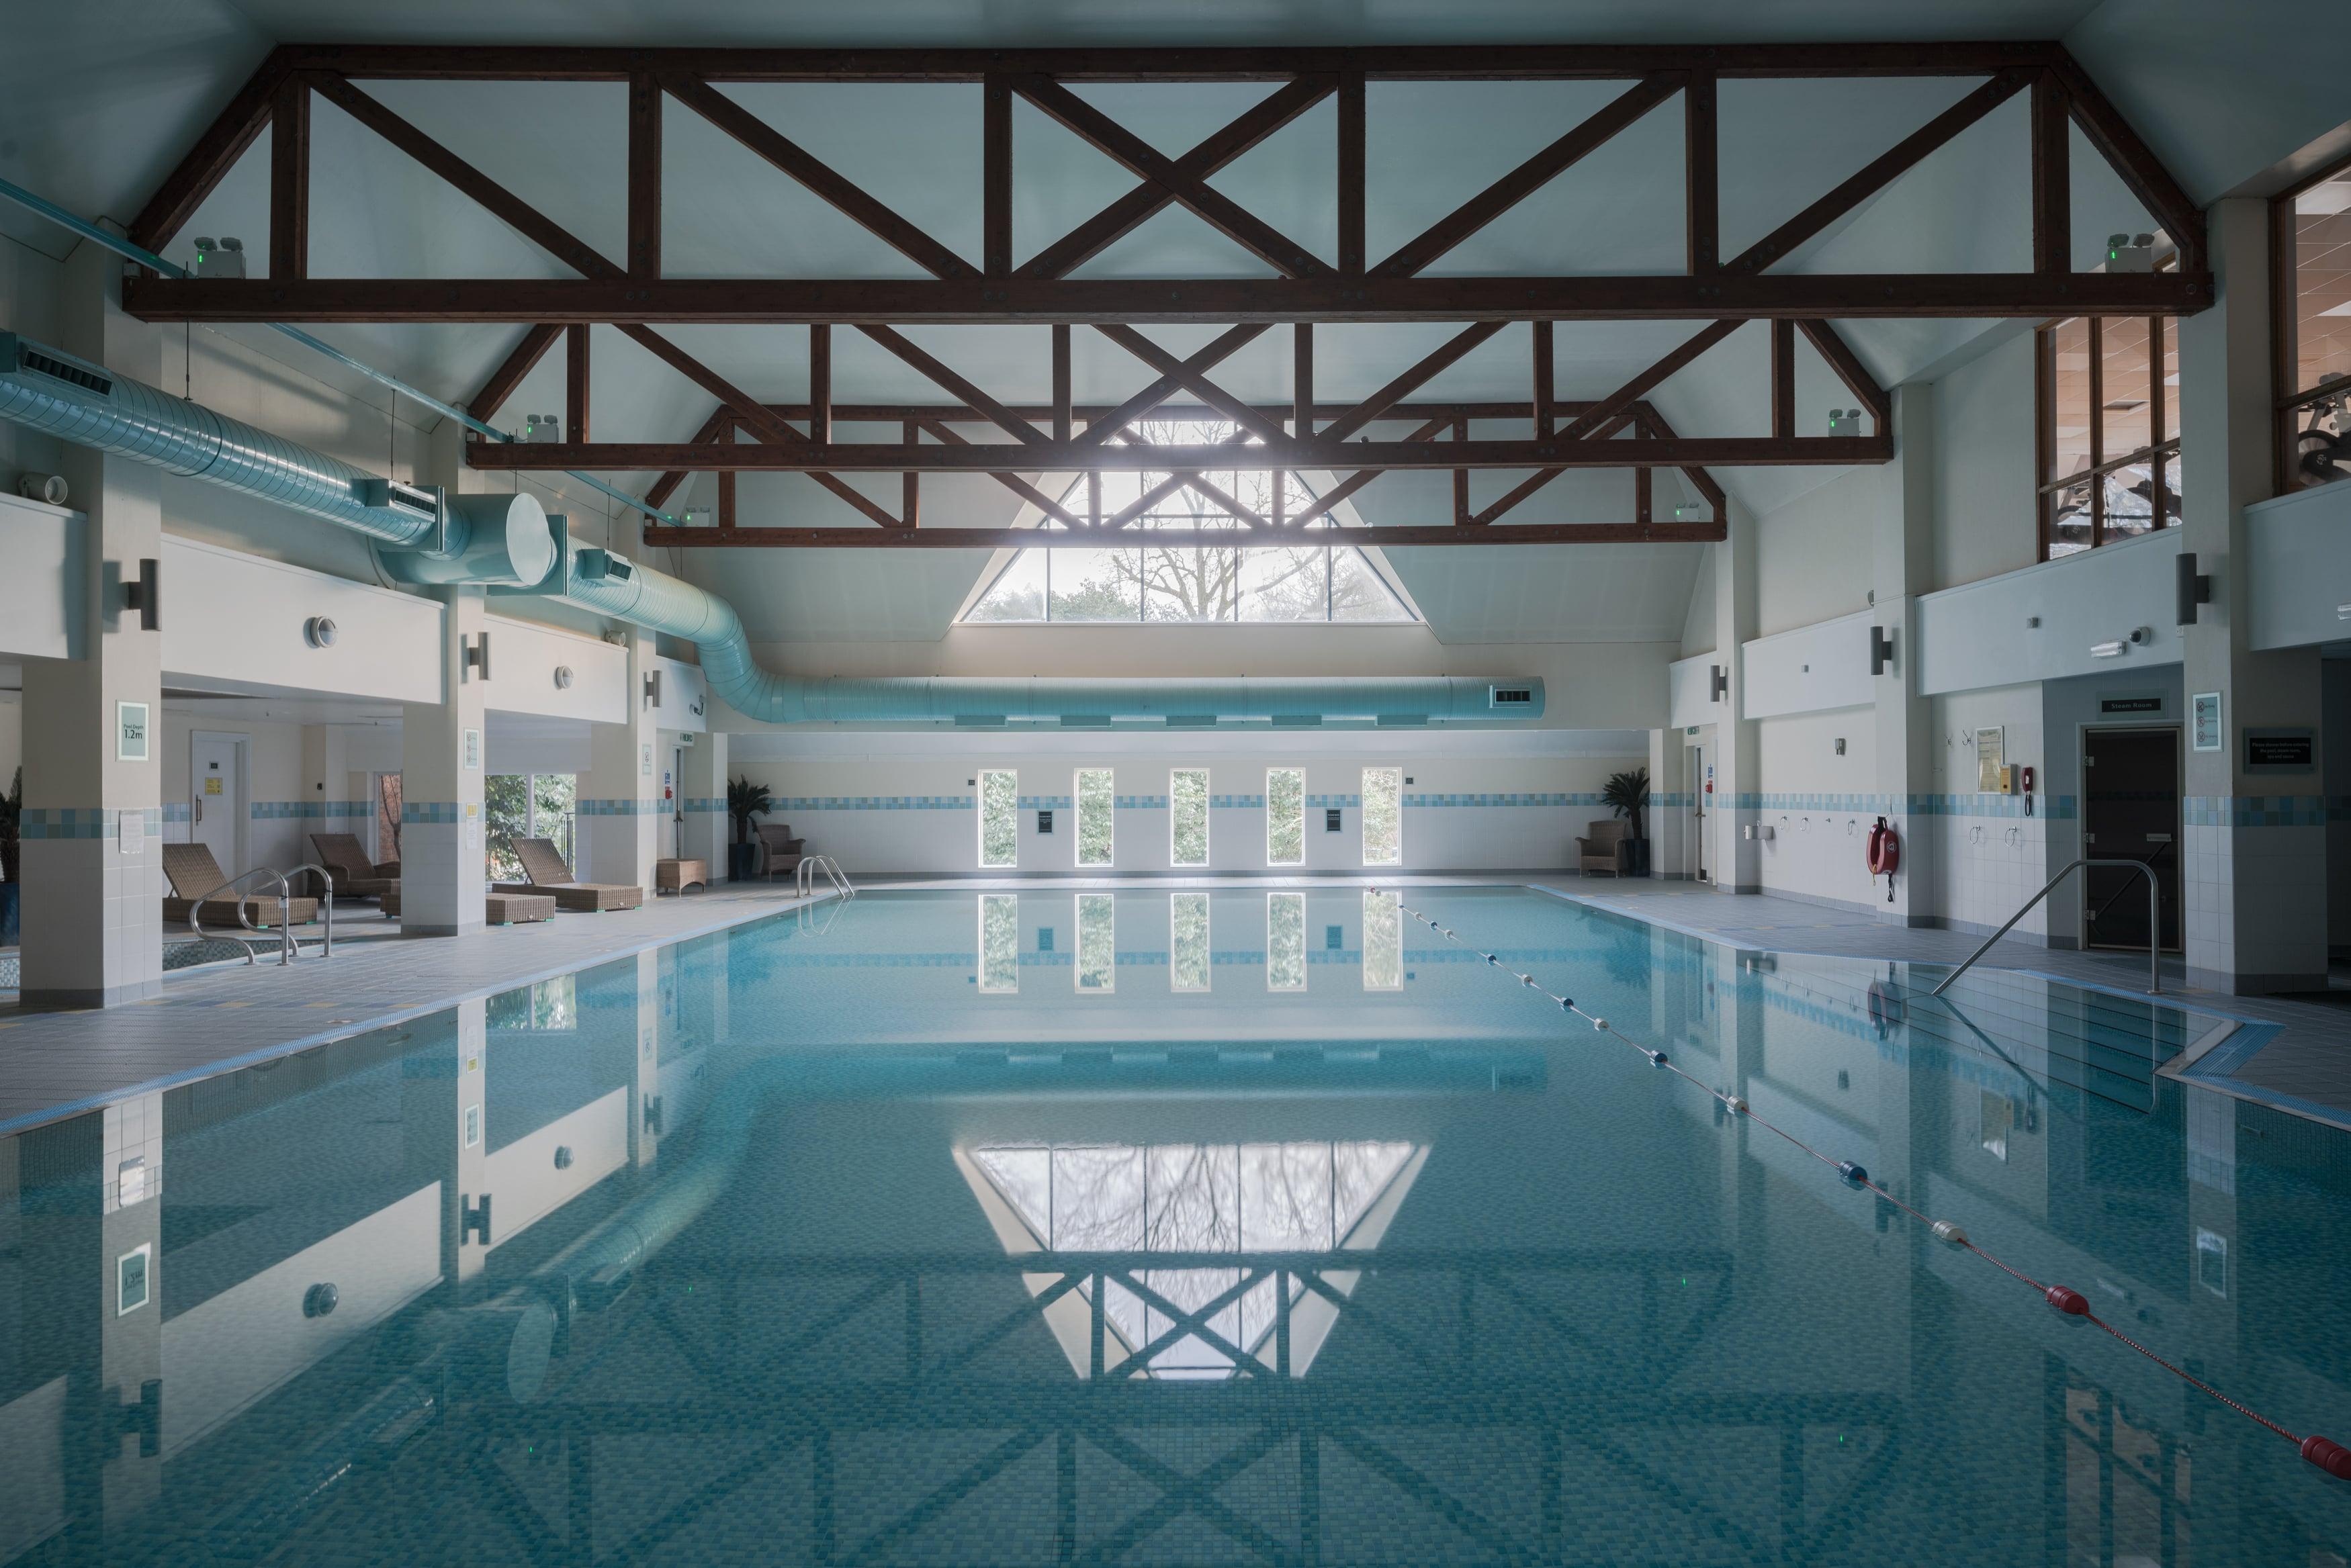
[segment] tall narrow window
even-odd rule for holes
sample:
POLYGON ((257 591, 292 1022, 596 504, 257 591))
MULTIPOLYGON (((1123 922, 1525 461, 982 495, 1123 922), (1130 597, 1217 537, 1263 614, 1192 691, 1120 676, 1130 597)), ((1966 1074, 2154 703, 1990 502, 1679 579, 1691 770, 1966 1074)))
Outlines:
POLYGON ((1008 868, 1017 866, 1018 844, 1018 774, 1010 770, 983 770, 978 776, 978 865, 984 868, 1008 868))
POLYGON ((1109 769, 1081 769, 1076 772, 1075 805, 1077 819, 1077 864, 1081 867, 1110 867, 1114 861, 1114 773, 1109 769))
POLYGON ((1266 798, 1267 863, 1270 866, 1299 866, 1304 863, 1304 773, 1301 768, 1272 768, 1268 770, 1266 798))
POLYGON ((2184 511, 2177 487, 2180 460, 2175 323, 2161 317, 2117 317, 2058 320, 2037 329, 2035 381, 2039 420, 2039 494, 2043 558, 2053 558, 2180 524, 2184 511))
POLYGON ((1362 978, 1364 990, 1399 990, 1403 987, 1402 933, 1399 895, 1393 892, 1367 888, 1362 896, 1362 978))
POLYGON ((1081 992, 1109 992, 1114 989, 1115 965, 1115 896, 1109 894, 1080 894, 1077 898, 1078 949, 1075 970, 1075 987, 1081 992))
POLYGON ((987 893, 978 896, 979 990, 985 992, 1013 992, 1019 990, 1019 895, 1010 893, 987 893))
POLYGON ((1177 769, 1171 772, 1169 797, 1172 866, 1181 867, 1206 867, 1209 862, 1209 774, 1207 769, 1177 769))
POLYGON ((1401 808, 1403 781, 1400 767, 1364 768, 1362 777, 1362 805, 1363 863, 1367 866, 1399 866, 1403 859, 1401 808))
POLYGON ((1303 893, 1273 891, 1267 896, 1267 986, 1270 991, 1304 991, 1306 987, 1305 916, 1303 893))
POLYGON ((2351 158, 2306 179, 2273 202, 2272 310, 2277 314, 2274 369, 2279 423, 2278 486, 2283 491, 2336 481, 2351 464, 2351 286, 2346 257, 2351 257, 2351 158))
POLYGON ((1203 891, 1171 894, 1170 909, 1172 989, 1176 992, 1207 992, 1211 989, 1210 896, 1203 891))

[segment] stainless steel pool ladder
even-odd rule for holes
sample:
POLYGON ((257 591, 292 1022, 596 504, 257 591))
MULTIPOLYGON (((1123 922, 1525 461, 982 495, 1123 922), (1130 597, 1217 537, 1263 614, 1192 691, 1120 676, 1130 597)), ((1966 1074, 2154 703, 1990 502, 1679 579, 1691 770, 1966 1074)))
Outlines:
POLYGON ((2159 994, 2159 962, 2161 930, 2158 884, 2148 864, 2136 859, 2084 857, 2074 860, 2054 876, 1958 967, 1932 990, 1931 995, 1938 996, 2076 868, 2100 867, 2132 871, 2147 878, 2149 902, 2149 994, 2159 994))
POLYGON ((796 869, 796 893, 802 898, 811 896, 816 889, 815 874, 820 869, 830 880, 836 891, 845 898, 855 898, 856 888, 831 857, 817 855, 803 857, 796 869))
MULTIPOLYGON (((308 862, 284 874, 266 867, 256 867, 231 878, 193 902, 187 921, 193 936, 199 940, 225 940, 243 948, 249 966, 257 961, 254 943, 230 932, 206 932, 200 924, 204 904, 256 877, 267 877, 277 883, 280 919, 277 929, 280 967, 291 963, 298 954, 298 945, 290 919, 290 877, 303 871, 317 871, 326 882, 327 897, 322 900, 323 922, 319 958, 331 957, 333 892, 333 875, 321 866, 308 862)), ((242 929, 259 936, 263 930, 252 923, 246 911, 246 899, 240 896, 231 903, 242 929)))

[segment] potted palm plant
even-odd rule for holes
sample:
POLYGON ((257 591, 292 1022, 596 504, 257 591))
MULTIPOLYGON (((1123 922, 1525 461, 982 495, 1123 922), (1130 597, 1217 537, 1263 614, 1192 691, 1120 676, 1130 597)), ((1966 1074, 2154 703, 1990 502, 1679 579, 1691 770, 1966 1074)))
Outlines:
POLYGON ((731 880, 746 880, 751 875, 757 854, 750 841, 753 817, 771 813, 773 809, 771 790, 765 784, 753 783, 745 775, 729 780, 727 796, 728 809, 735 825, 735 840, 731 852, 729 873, 731 880))
POLYGON ((1649 873, 1649 846, 1646 836, 1644 813, 1649 798, 1649 778, 1645 766, 1611 774, 1604 785, 1602 799, 1617 817, 1627 819, 1629 832, 1625 846, 1625 873, 1629 876, 1646 877, 1649 873))

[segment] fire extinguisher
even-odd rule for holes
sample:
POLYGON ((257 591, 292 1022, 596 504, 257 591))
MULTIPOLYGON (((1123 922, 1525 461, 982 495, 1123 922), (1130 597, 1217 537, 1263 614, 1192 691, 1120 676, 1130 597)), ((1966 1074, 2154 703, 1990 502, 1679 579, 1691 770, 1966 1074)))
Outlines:
POLYGON ((1879 816, 1868 836, 1866 848, 1867 866, 1873 877, 1882 875, 1886 877, 1888 884, 1888 902, 1894 902, 1893 877, 1900 863, 1900 842, 1897 834, 1884 816, 1879 816))

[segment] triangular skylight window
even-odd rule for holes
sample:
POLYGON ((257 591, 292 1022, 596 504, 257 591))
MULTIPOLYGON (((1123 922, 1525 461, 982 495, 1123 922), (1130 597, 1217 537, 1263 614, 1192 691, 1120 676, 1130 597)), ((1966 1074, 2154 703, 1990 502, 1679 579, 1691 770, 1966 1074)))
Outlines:
MULTIPOLYGON (((1238 467, 1205 472, 1185 484, 1167 472, 1102 472, 1099 514, 1106 521, 1134 510, 1133 523, 1108 535, 1115 544, 1055 544, 1014 551, 962 618, 967 622, 1262 624, 1319 622, 1403 622, 1417 618, 1389 581, 1374 551, 1333 541, 1340 527, 1328 512, 1296 528, 1300 542, 1277 548, 1237 549, 1215 545, 1153 546, 1147 538, 1154 531, 1235 532, 1275 517, 1277 483, 1283 517, 1296 517, 1320 500, 1305 475, 1238 467)), ((1237 427, 1216 420, 1155 420, 1132 424, 1123 441, 1184 446, 1213 445, 1231 440, 1237 427)), ((1066 511, 1086 517, 1094 504, 1086 479, 1079 477, 1056 499, 1066 511)), ((1070 538, 1073 531, 1050 517, 1039 531, 1058 541, 1070 538)))
POLYGON ((1273 1373, 1304 1376, 1361 1277, 1358 1269, 1267 1270, 1259 1257, 1329 1253, 1334 1265, 1377 1246, 1425 1160, 1425 1146, 1386 1140, 1267 1144, 1004 1145, 958 1150, 957 1162, 1009 1255, 1038 1257, 1039 1270, 1022 1276, 1077 1375, 1198 1380, 1273 1373), (1051 1261, 1054 1254, 1087 1254, 1094 1264, 1074 1282, 1051 1261), (1103 1345, 1096 1361, 1093 1295, 1100 1278, 1103 1345), (1290 1294, 1286 1348, 1280 1341, 1282 1289, 1290 1294), (1202 1254, 1232 1254, 1231 1267, 1204 1263, 1202 1254), (1181 1256, 1181 1267, 1154 1267, 1154 1255, 1181 1256), (1176 1314, 1198 1315, 1189 1329, 1176 1314))

